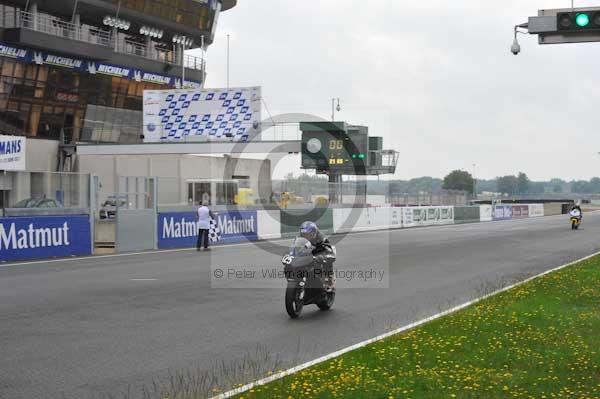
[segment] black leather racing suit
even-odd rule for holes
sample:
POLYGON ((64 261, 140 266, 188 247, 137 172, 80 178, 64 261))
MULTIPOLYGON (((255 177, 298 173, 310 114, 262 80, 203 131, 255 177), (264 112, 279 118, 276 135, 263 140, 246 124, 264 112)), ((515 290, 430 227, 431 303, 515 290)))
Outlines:
POLYGON ((322 232, 318 230, 315 237, 311 242, 314 248, 313 250, 313 254, 316 258, 316 261, 321 264, 326 275, 332 277, 333 268, 333 264, 335 260, 335 255, 333 251, 332 245, 329 240, 322 232))

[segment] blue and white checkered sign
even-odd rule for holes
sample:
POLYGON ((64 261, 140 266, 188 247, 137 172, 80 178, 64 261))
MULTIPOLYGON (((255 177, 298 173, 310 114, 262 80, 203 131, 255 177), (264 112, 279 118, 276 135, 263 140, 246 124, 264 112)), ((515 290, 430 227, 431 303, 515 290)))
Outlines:
POLYGON ((259 133, 261 117, 261 88, 257 87, 203 90, 166 90, 160 91, 154 90, 144 91, 144 142, 159 142, 184 140, 188 136, 202 137, 214 141, 249 141, 259 133))

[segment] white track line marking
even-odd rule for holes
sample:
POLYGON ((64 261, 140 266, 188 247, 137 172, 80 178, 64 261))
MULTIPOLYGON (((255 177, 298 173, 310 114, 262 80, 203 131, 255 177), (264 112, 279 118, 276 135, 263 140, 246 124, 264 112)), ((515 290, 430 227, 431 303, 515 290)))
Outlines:
MULTIPOLYGON (((332 234, 333 237, 345 234, 352 235, 358 235, 381 234, 381 232, 397 233, 410 232, 420 232, 442 230, 453 228, 482 226, 491 223, 515 223, 525 224, 522 222, 530 222, 536 220, 564 217, 566 215, 554 215, 544 217, 517 219, 487 222, 476 222, 472 223, 422 226, 382 230, 378 230, 337 234, 332 234)), ((152 250, 135 252, 120 254, 96 255, 56 259, 51 259, 13 263, 0 264, 0 269, 19 266, 68 262, 79 261, 92 261, 101 259, 136 256, 151 254, 190 252, 196 251, 196 248, 178 248, 180 249, 160 250, 152 250)), ((257 241, 217 246, 213 248, 227 248, 254 245, 258 243, 274 243, 286 241, 290 241, 291 237, 271 240, 257 241)))
POLYGON ((368 340, 363 341, 319 358, 275 374, 213 397, 209 399, 226 399, 242 393, 246 392, 255 387, 264 385, 291 375, 308 368, 335 358, 347 353, 404 332, 410 330, 437 319, 451 314, 494 296, 544 276, 574 265, 594 257, 600 255, 600 251, 596 253, 536 275, 488 294, 429 317, 368 340))
POLYGON ((155 281, 159 280, 155 278, 138 278, 136 279, 130 279, 130 281, 139 282, 155 281))

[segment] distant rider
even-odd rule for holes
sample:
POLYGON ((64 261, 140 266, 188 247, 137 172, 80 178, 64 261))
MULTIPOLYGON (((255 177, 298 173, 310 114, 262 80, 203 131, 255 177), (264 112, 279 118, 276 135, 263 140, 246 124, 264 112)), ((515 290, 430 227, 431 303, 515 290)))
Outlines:
POLYGON ((570 212, 571 215, 574 215, 574 213, 578 212, 579 216, 579 218, 581 221, 583 217, 583 213, 581 208, 579 204, 575 204, 572 208, 570 212))
POLYGON ((324 274, 327 276, 327 290, 330 291, 333 289, 335 279, 333 275, 333 262, 335 259, 332 245, 328 239, 318 228, 314 222, 306 221, 300 227, 300 236, 309 241, 313 247, 313 254, 316 258, 316 261, 322 265, 324 274))

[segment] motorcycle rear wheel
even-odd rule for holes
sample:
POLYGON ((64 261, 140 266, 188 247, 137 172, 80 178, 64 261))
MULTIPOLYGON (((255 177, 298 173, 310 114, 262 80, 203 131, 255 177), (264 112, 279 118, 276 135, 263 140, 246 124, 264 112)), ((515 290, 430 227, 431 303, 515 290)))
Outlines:
POLYGON ((286 289, 285 302, 286 310, 289 316, 293 319, 300 317, 304 304, 303 300, 300 298, 301 288, 296 286, 297 287, 289 287, 286 289))

